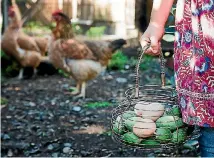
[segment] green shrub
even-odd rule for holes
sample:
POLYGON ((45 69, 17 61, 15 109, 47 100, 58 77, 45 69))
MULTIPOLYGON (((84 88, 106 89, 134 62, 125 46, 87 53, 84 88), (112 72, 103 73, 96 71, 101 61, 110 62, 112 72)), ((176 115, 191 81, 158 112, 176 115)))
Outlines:
POLYGON ((83 29, 79 26, 81 25, 76 24, 72 24, 72 27, 74 34, 78 35, 83 34, 83 29))
POLYGON ((18 63, 15 59, 10 57, 3 52, 3 50, 1 50, 1 77, 4 76, 8 76, 13 77, 17 75, 20 69, 20 65, 18 63))
POLYGON ((143 70, 151 69, 151 68, 155 66, 154 63, 155 65, 154 60, 155 60, 154 57, 148 55, 144 55, 143 59, 140 65, 140 69, 143 70))
POLYGON ((128 57, 123 54, 121 50, 118 50, 117 52, 113 54, 112 59, 111 59, 109 64, 108 67, 110 69, 117 69, 121 70, 124 69, 125 66, 128 62, 128 57))
MULTIPOLYGON (((140 70, 147 70, 152 68, 155 67, 156 63, 155 62, 155 58, 152 56, 148 55, 144 55, 142 60, 140 64, 140 70)), ((138 59, 133 57, 132 56, 130 60, 129 61, 129 65, 133 68, 134 66, 135 68, 138 62, 138 59)))
POLYGON ((103 36, 106 29, 106 26, 100 26, 98 27, 90 27, 90 28, 86 33, 87 36, 92 38, 95 37, 99 37, 103 36))

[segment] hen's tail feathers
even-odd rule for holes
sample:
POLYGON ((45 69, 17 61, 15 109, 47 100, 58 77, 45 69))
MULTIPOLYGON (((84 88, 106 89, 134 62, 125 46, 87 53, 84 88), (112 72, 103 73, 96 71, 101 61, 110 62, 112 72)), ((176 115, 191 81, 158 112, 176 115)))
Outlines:
POLYGON ((126 40, 122 39, 118 39, 116 40, 115 40, 110 43, 110 47, 112 50, 112 52, 114 52, 119 49, 122 48, 123 45, 127 44, 126 40))

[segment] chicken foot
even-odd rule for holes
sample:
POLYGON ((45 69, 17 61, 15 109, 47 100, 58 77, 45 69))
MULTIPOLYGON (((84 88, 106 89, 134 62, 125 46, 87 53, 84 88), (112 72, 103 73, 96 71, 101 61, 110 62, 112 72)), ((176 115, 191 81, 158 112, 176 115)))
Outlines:
POLYGON ((77 82, 77 84, 75 89, 72 93, 71 91, 71 95, 75 95, 75 98, 83 98, 84 100, 85 96, 86 86, 86 82, 77 82))
POLYGON ((71 87, 69 88, 73 90, 71 93, 71 95, 76 95, 80 94, 81 83, 79 82, 77 82, 76 87, 71 87))

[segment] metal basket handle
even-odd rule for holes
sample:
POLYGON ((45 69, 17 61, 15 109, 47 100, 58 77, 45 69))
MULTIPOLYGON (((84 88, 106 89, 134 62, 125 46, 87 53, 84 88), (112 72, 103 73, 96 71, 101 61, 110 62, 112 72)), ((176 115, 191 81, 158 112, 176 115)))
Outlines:
MULTIPOLYGON (((135 92, 135 97, 138 98, 139 96, 139 69, 142 58, 145 52, 149 49, 150 45, 150 43, 147 44, 147 45, 143 47, 140 53, 140 55, 138 59, 138 62, 136 66, 136 77, 135 92)), ((159 58, 160 56, 161 72, 161 86, 164 87, 165 85, 165 63, 163 53, 161 47, 160 50, 160 54, 159 58)))

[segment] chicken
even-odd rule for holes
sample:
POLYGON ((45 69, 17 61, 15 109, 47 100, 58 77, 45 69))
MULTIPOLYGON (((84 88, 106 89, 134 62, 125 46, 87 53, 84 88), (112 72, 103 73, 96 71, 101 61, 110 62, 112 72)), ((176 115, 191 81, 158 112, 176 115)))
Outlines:
POLYGON ((61 10, 59 10, 55 11, 52 15, 53 19, 55 20, 57 24, 55 28, 52 31, 56 39, 65 38, 73 38, 74 36, 72 29, 72 27, 70 23, 70 18, 68 17, 64 14, 63 14, 61 10))
POLYGON ((50 38, 49 36, 45 37, 33 37, 33 38, 35 41, 37 45, 42 56, 46 56, 47 55, 48 47, 49 42, 50 38))
POLYGON ((23 32, 22 33, 22 29, 20 27, 20 32, 19 30, 17 41, 20 47, 20 48, 24 49, 29 50, 40 52, 40 50, 35 40, 31 37, 27 35, 23 32))
MULTIPOLYGON (((28 50, 21 48, 19 44, 18 43, 18 39, 19 35, 22 24, 20 21, 19 17, 17 16, 16 15, 14 7, 10 7, 8 12, 10 23, 9 25, 6 29, 3 35, 2 40, 2 50, 8 55, 13 57, 19 62, 22 67, 33 67, 35 71, 36 69, 36 68, 40 63, 42 61, 49 61, 48 57, 44 57, 38 52, 34 50, 28 50)), ((20 80, 23 76, 23 69, 21 69, 19 74, 19 78, 20 80)))
MULTIPOLYGON (((20 48, 24 49, 29 50, 40 52, 44 57, 46 53, 48 49, 47 50, 48 44, 48 39, 50 38, 42 37, 32 37, 24 33, 21 28, 20 28, 17 41, 20 47, 20 48)), ((14 10, 15 14, 16 17, 17 15, 17 20, 21 22, 22 18, 21 20, 21 14, 19 9, 15 1, 16 0, 12 0, 12 6, 14 10)))
POLYGON ((39 52, 42 56, 45 56, 47 51, 48 51, 48 43, 49 37, 32 37, 22 32, 22 30, 20 30, 17 41, 20 47, 20 48, 28 50, 31 50, 39 52))
POLYGON ((50 60, 52 61, 53 65, 65 71, 70 74, 73 79, 76 80, 77 84, 76 86, 77 92, 71 93, 74 95, 80 94, 77 96, 85 98, 86 82, 98 76, 106 67, 112 55, 115 51, 123 46, 126 42, 125 40, 121 39, 116 40, 111 42, 107 41, 80 41, 74 38, 74 36, 69 18, 61 12, 56 12, 53 14, 53 19, 57 22, 56 27, 53 31, 53 38, 48 51, 50 60), (70 30, 66 33, 66 30, 70 30))

